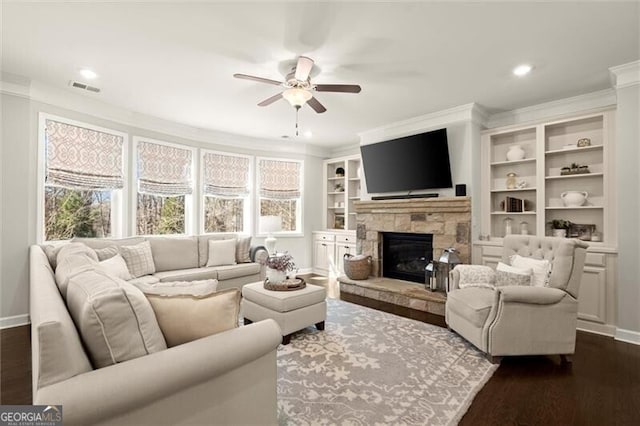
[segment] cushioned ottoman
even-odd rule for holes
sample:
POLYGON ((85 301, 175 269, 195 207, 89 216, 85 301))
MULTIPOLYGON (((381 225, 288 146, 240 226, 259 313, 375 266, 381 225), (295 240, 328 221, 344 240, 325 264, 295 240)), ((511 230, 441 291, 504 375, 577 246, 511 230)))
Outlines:
POLYGON ((245 324, 270 318, 275 320, 280 327, 283 338, 283 344, 289 344, 292 333, 314 324, 318 330, 324 330, 324 322, 326 318, 326 288, 308 284, 304 289, 289 291, 273 291, 264 289, 262 281, 243 286, 241 305, 245 324))

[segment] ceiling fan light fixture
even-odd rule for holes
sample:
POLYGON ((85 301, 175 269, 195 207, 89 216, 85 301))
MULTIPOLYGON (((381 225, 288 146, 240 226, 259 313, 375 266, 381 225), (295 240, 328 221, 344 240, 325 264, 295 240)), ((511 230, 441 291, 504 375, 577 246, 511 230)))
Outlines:
POLYGON ((297 88, 291 88, 284 91, 282 95, 292 106, 296 107, 300 107, 304 105, 308 100, 312 98, 312 94, 308 91, 303 89, 297 88))

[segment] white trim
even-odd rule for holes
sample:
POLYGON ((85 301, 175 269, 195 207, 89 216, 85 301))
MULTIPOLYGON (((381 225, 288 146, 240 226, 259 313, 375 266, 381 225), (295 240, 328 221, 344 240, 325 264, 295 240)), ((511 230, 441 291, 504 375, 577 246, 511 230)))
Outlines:
POLYGON ((475 103, 467 104, 431 113, 392 123, 362 132, 358 133, 360 140, 360 144, 364 145, 401 137, 446 126, 456 122, 460 122, 465 121, 474 122, 484 125, 488 116, 485 110, 479 105, 475 103))
POLYGON ((215 150, 205 149, 200 149, 199 158, 200 167, 198 175, 199 179, 198 187, 199 207, 198 217, 200 223, 198 229, 200 234, 211 234, 222 235, 226 234, 237 235, 251 235, 254 228, 254 213, 256 180, 254 178, 254 173, 256 166, 255 156, 215 150), (248 175, 249 194, 245 197, 244 216, 243 230, 239 232, 208 232, 204 229, 205 223, 205 205, 204 198, 206 195, 204 192, 204 157, 206 153, 228 156, 240 157, 249 159, 249 177, 248 175))
POLYGON ((47 113, 41 112, 38 115, 37 171, 36 172, 37 179, 36 230, 36 240, 39 244, 45 242, 44 227, 44 197, 46 158, 45 157, 45 131, 46 127, 45 123, 47 119, 70 125, 119 136, 123 138, 122 158, 123 182, 123 188, 119 190, 112 190, 111 199, 111 237, 116 238, 121 238, 125 236, 126 224, 126 218, 124 200, 124 194, 127 194, 129 189, 129 161, 128 163, 129 136, 127 133, 47 113))
POLYGON ((633 344, 640 345, 640 332, 636 331, 617 328, 615 335, 615 340, 633 344))
POLYGON ((640 60, 609 68, 615 88, 619 89, 640 84, 640 60))
POLYGON ((273 233, 273 236, 278 237, 304 237, 304 171, 305 167, 304 160, 293 159, 289 158, 275 157, 255 156, 255 176, 254 197, 255 201, 254 218, 254 235, 257 237, 267 237, 268 234, 260 232, 259 226, 260 210, 260 186, 259 182, 260 178, 259 165, 260 160, 267 160, 289 162, 296 162, 300 164, 300 189, 299 206, 296 213, 297 227, 297 231, 282 231, 273 233))
POLYGON ((30 324, 30 318, 29 314, 22 314, 8 317, 4 317, 0 318, 0 329, 4 329, 9 328, 26 325, 30 324))
POLYGON ((586 321, 578 318, 577 326, 577 330, 605 336, 612 337, 615 335, 616 329, 615 325, 595 323, 590 321, 586 321))
POLYGON ((313 268, 309 267, 310 268, 299 268, 297 272, 297 275, 310 274, 314 273, 313 272, 313 268))
POLYGON ((617 98, 615 90, 611 89, 607 89, 599 91, 525 107, 491 115, 487 122, 487 128, 491 129, 501 127, 516 125, 526 125, 548 119, 560 120, 578 114, 596 113, 609 109, 617 104, 617 98))

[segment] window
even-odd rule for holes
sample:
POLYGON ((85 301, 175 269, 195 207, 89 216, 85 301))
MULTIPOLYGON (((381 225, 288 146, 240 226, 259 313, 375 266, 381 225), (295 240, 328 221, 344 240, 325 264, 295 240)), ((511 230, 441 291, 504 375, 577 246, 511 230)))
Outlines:
POLYGON ((302 233, 301 219, 302 201, 301 195, 302 181, 302 162, 293 160, 280 160, 263 158, 258 160, 258 167, 259 177, 258 181, 259 197, 259 234, 278 232, 293 232, 302 233), (280 218, 279 223, 274 222, 274 218, 280 218))
POLYGON ((250 191, 249 187, 251 166, 251 157, 213 152, 204 152, 202 157, 203 171, 204 198, 203 205, 204 209, 203 228, 205 233, 220 232, 249 232, 250 191))
POLYGON ((75 237, 106 237, 120 233, 113 230, 117 227, 114 221, 121 209, 119 201, 124 183, 124 149, 125 137, 121 133, 43 115, 43 132, 45 169, 44 184, 44 210, 42 215, 44 240, 60 240, 75 237))
POLYGON ((192 174, 193 152, 191 148, 177 146, 157 141, 142 140, 136 138, 137 170, 136 230, 137 235, 174 234, 182 234, 187 233, 187 221, 189 214, 191 195, 193 191, 192 174))

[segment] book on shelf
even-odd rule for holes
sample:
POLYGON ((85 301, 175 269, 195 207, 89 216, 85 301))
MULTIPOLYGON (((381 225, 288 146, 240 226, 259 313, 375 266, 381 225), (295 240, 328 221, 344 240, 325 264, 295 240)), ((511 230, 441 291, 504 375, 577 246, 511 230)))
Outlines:
POLYGON ((501 202, 501 206, 504 212, 523 212, 527 210, 525 208, 526 204, 525 200, 513 197, 507 196, 503 202, 501 202))

